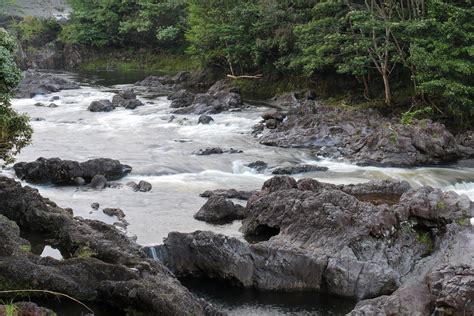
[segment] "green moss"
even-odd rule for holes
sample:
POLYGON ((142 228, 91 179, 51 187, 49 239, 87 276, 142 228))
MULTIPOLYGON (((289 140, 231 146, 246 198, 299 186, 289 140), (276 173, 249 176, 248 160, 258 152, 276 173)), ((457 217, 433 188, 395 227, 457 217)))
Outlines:
POLYGON ((461 226, 467 226, 469 223, 469 218, 465 217, 463 218, 461 218, 457 220, 457 223, 461 226))
POLYGON ((26 245, 21 245, 20 248, 23 252, 27 252, 30 253, 31 251, 31 246, 28 244, 24 244, 26 245))
POLYGON ((397 144, 398 140, 398 135, 396 133, 392 133, 389 138, 389 140, 393 145, 397 144))
POLYGON ((79 247, 74 254, 74 257, 83 258, 93 257, 94 256, 98 254, 94 251, 88 246, 81 246, 83 247, 79 247))
POLYGON ((436 208, 440 210, 445 208, 446 206, 444 202, 445 201, 438 201, 436 205, 436 208))

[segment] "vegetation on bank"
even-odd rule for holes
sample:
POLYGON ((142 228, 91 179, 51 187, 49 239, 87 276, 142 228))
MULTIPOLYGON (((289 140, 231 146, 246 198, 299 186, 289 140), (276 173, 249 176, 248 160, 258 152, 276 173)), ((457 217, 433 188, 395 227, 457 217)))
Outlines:
MULTIPOLYGON (((472 83, 474 47, 474 11, 471 0, 362 0, 285 0, 281 1, 219 0, 69 0, 74 11, 69 22, 59 28, 59 40, 66 44, 81 45, 102 51, 127 53, 104 55, 82 66, 87 69, 94 68, 127 70, 144 69, 164 73, 201 68, 218 69, 224 75, 262 75, 263 79, 252 81, 239 81, 245 89, 257 94, 274 89, 276 94, 282 90, 311 87, 337 97, 343 96, 354 105, 383 105, 391 112, 408 110, 408 115, 415 114, 455 121, 454 126, 467 127, 474 118, 474 88, 472 83)), ((32 32, 41 33, 56 29, 57 25, 32 19, 18 23, 16 29, 21 38, 31 38, 32 32)))
POLYGON ((14 90, 21 78, 21 74, 14 61, 14 55, 16 44, 14 40, 5 30, 0 28, 0 160, 7 164, 13 162, 15 155, 30 142, 32 131, 30 126, 28 117, 24 115, 20 115, 13 110, 10 105, 10 100, 13 94, 14 90))

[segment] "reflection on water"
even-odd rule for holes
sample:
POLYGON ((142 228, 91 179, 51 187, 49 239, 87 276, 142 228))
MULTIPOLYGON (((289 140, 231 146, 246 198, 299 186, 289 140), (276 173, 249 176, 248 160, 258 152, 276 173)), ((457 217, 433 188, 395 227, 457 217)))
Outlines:
POLYGON ((209 301, 217 307, 231 315, 340 315, 344 315, 352 310, 356 303, 352 300, 327 295, 314 292, 282 292, 260 291, 230 286, 221 282, 198 279, 186 279, 181 282, 198 296, 204 298, 209 301))

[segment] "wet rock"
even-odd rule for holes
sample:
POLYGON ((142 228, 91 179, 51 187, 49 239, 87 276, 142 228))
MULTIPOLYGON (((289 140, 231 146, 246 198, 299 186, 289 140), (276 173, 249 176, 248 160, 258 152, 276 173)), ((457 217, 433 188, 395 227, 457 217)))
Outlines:
POLYGON ((133 191, 138 192, 148 192, 152 190, 152 185, 148 182, 141 180, 138 184, 134 182, 131 182, 127 183, 127 186, 131 188, 133 191))
MULTIPOLYGON (((454 263, 461 258, 473 260, 460 246, 469 242, 460 239, 456 248, 449 248, 451 237, 469 233, 468 228, 459 224, 474 213, 473 202, 466 203, 467 197, 451 193, 445 195, 431 188, 410 189, 404 183, 372 182, 363 190, 363 184, 356 186, 338 186, 319 182, 313 179, 295 180, 289 177, 275 177, 265 182, 261 191, 253 195, 247 204, 241 230, 247 238, 258 243, 250 245, 238 240, 207 232, 197 232, 190 234, 170 233, 163 246, 158 247, 159 258, 179 276, 202 276, 220 279, 250 287, 275 290, 317 290, 361 300, 379 296, 386 297, 408 285, 407 281, 421 274, 439 261, 445 263, 447 258, 454 263), (399 203, 393 205, 385 204, 380 205, 358 199, 356 195, 348 194, 343 190, 366 194, 387 192, 401 194, 399 203), (440 199, 446 204, 446 210, 435 213, 433 207, 440 199), (446 249, 455 253, 453 257, 446 257, 446 249)), ((371 306, 366 311, 379 311, 377 306, 371 306)), ((460 282, 454 287, 459 289, 460 282)))
POLYGON ((35 183, 50 183, 58 185, 72 185, 76 184, 77 178, 82 178, 86 183, 90 183, 92 179, 95 175, 101 174, 109 181, 113 181, 118 180, 131 172, 132 168, 129 166, 121 164, 119 161, 105 158, 94 159, 81 163, 76 161, 64 160, 57 158, 46 159, 44 158, 39 158, 33 162, 21 162, 14 165, 14 169, 17 177, 28 182, 35 183))
POLYGON ((152 190, 152 185, 148 182, 141 180, 138 184, 138 190, 141 192, 148 192, 152 190))
POLYGON ((270 119, 265 122, 265 127, 269 129, 273 129, 277 128, 278 123, 277 122, 277 121, 273 119, 270 119))
POLYGON ((222 148, 218 147, 210 147, 205 149, 201 149, 193 154, 197 155, 201 155, 201 156, 217 154, 223 154, 224 152, 224 150, 222 148))
POLYGON ((74 184, 79 185, 77 186, 82 186, 86 184, 86 182, 84 178, 80 177, 75 177, 73 180, 74 184))
POLYGON ((198 124, 204 124, 202 125, 211 124, 209 123, 214 122, 214 119, 211 117, 207 115, 201 115, 198 120, 198 124))
POLYGON ((90 184, 91 188, 95 189, 96 190, 102 190, 107 187, 107 179, 105 176, 101 175, 95 175, 92 179, 90 184))
POLYGON ((170 107, 173 108, 179 108, 191 106, 193 102, 195 97, 195 95, 194 94, 186 90, 182 89, 168 96, 168 99, 172 101, 170 107))
POLYGON ((211 223, 221 223, 230 222, 234 220, 244 219, 244 212, 245 208, 239 205, 227 200, 223 196, 217 195, 211 195, 208 200, 194 216, 195 219, 211 223))
MULTIPOLYGON (((242 108, 243 104, 239 88, 234 85, 230 80, 220 80, 215 83, 207 92, 194 95, 192 103, 190 105, 181 107, 172 112, 178 114, 195 114, 199 115, 206 114, 216 114, 225 111, 229 111, 242 108)), ((179 100, 181 101, 176 101, 178 106, 188 104, 192 97, 184 92, 176 94, 183 97, 178 98, 174 95, 175 100, 179 100)))
POLYGON ((259 160, 257 161, 256 161, 246 165, 248 167, 254 169, 258 172, 262 172, 266 170, 268 166, 268 164, 263 161, 259 160))
POLYGON ((272 174, 277 175, 290 175, 302 173, 313 172, 327 171, 328 169, 327 167, 323 167, 315 165, 297 165, 299 166, 295 166, 283 167, 277 168, 272 171, 272 174))
POLYGON ((400 167, 433 164, 445 164, 474 155, 474 148, 464 146, 469 143, 458 140, 448 131, 444 125, 427 120, 415 121, 410 125, 404 125, 394 120, 389 120, 373 110, 352 110, 327 107, 313 104, 298 107, 288 115, 287 119, 281 123, 270 122, 268 127, 260 137, 260 142, 266 145, 284 147, 311 148, 316 155, 334 158, 345 158, 359 165, 393 166, 400 167))
POLYGON ((95 202, 91 204, 91 208, 95 210, 98 210, 100 206, 100 204, 96 202, 95 202))
POLYGON ((216 190, 209 190, 204 192, 200 194, 200 197, 203 197, 208 198, 215 195, 221 196, 230 199, 248 200, 256 191, 241 191, 233 189, 224 190, 220 189, 216 190))
POLYGON ((103 208, 103 213, 109 216, 115 216, 120 220, 124 219, 125 218, 125 214, 121 209, 117 208, 105 208, 104 210, 103 208))
POLYGON ((284 120, 285 116, 285 115, 277 111, 269 111, 262 114, 263 121, 264 120, 266 121, 272 119, 278 122, 282 122, 284 120))
POLYGON ((126 100, 130 100, 135 99, 137 98, 136 94, 133 88, 123 88, 118 94, 120 97, 126 100))
POLYGON ((243 153, 243 152, 244 151, 231 148, 227 150, 225 150, 219 147, 209 147, 205 149, 201 149, 196 152, 192 153, 200 156, 204 156, 216 154, 222 154, 226 153, 230 154, 243 153))
POLYGON ((55 101, 60 100, 60 97, 58 96, 54 96, 50 98, 51 103, 52 102, 55 101))
POLYGON ((123 107, 126 109, 135 109, 140 106, 143 106, 143 103, 139 100, 135 98, 136 99, 126 99, 124 98, 120 95, 115 95, 114 97, 113 95, 112 102, 113 106, 118 107, 123 107))
POLYGON ((88 110, 92 112, 109 112, 114 110, 115 109, 115 105, 114 105, 108 100, 97 100, 99 101, 94 101, 89 105, 88 110))
POLYGON ((24 73, 23 78, 17 88, 15 96, 17 98, 32 98, 37 95, 45 95, 54 92, 58 92, 62 90, 73 89, 79 89, 80 87, 78 84, 54 74, 40 72, 36 71, 29 70, 24 73))
POLYGON ((160 263, 147 258, 141 247, 136 244, 114 227, 101 222, 76 218, 47 199, 40 196, 36 189, 25 187, 11 179, 0 177, 0 232, 2 243, 0 247, 0 274, 2 278, 0 290, 8 290, 12 288, 47 290, 63 293, 82 301, 104 304, 118 309, 136 313, 155 315, 159 314, 174 315, 182 314, 195 315, 219 315, 218 311, 204 301, 195 297, 160 263), (61 261, 51 258, 43 258, 22 250, 22 245, 29 243, 20 237, 20 230, 29 231, 49 239, 65 256, 61 261))

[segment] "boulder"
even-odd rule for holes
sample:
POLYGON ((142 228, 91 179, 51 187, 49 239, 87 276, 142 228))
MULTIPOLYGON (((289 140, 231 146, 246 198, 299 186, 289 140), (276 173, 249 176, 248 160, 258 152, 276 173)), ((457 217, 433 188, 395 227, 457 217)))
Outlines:
POLYGON ((127 186, 131 188, 133 191, 138 192, 148 192, 152 190, 152 185, 148 182, 141 180, 138 184, 135 182, 131 182, 127 183, 127 186))
POLYGON ((112 101, 113 106, 116 107, 123 107, 126 109, 135 109, 140 106, 143 106, 143 103, 139 100, 135 98, 133 99, 126 99, 119 95, 120 94, 113 96, 112 101))
POLYGON ((17 98, 32 98, 37 95, 45 95, 54 92, 58 92, 62 90, 75 89, 79 89, 80 87, 78 84, 55 74, 39 72, 39 71, 29 70, 23 73, 23 78, 17 88, 15 96, 17 98))
POLYGON ((267 129, 264 129, 259 139, 261 143, 269 146, 311 148, 315 155, 333 158, 344 158, 359 165, 368 165, 394 167, 402 167, 451 163, 457 160, 474 156, 474 148, 468 140, 469 136, 464 136, 457 139, 448 131, 444 125, 427 120, 414 121, 411 125, 404 125, 395 120, 391 120, 372 110, 359 109, 355 110, 330 107, 315 104, 300 106, 289 113, 286 120, 280 123, 272 118, 266 121, 267 129))
POLYGON ((115 109, 115 105, 114 105, 108 100, 100 100, 98 101, 94 101, 89 105, 88 110, 92 112, 109 112, 114 110, 115 109))
POLYGON ((191 106, 193 102, 195 97, 195 95, 194 94, 186 90, 182 89, 168 96, 168 99, 172 101, 170 107, 173 108, 179 108, 191 106))
POLYGON ((195 219, 211 223, 219 223, 230 222, 234 220, 244 219, 244 207, 227 200, 223 196, 217 195, 211 195, 208 200, 194 216, 195 219))
POLYGON ((226 153, 230 154, 243 153, 243 152, 244 151, 231 148, 227 150, 225 150, 219 147, 209 147, 207 148, 198 150, 198 151, 193 153, 193 154, 201 156, 204 156, 218 154, 222 154, 226 153))
POLYGON ((137 98, 136 94, 133 88, 123 88, 118 94, 120 97, 126 100, 132 100, 137 98))
POLYGON ((107 215, 110 216, 115 216, 120 220, 124 219, 125 218, 125 214, 121 209, 117 208, 104 208, 102 212, 107 215))
MULTIPOLYGON (((12 288, 46 290, 63 293, 81 301, 106 305, 110 311, 116 309, 123 312, 152 315, 164 314, 169 315, 220 315, 220 313, 203 300, 196 297, 183 287, 171 272, 161 264, 148 258, 141 248, 113 226, 97 221, 75 218, 67 211, 59 207, 51 201, 42 197, 34 188, 22 187, 20 183, 8 178, 0 177, 0 236, 2 243, 0 250, 0 274, 2 278, 0 290, 11 290, 12 288), (24 232, 33 233, 54 245, 63 255, 63 260, 58 260, 48 257, 43 258, 28 251, 29 242, 19 236, 24 232)), ((44 298, 43 294, 29 293, 30 297, 44 298)))
POLYGON ((246 165, 248 167, 252 169, 254 169, 258 172, 262 172, 266 170, 268 166, 269 165, 265 162, 260 160, 253 162, 246 165))
POLYGON ((204 124, 202 125, 211 124, 209 123, 214 122, 214 120, 211 116, 205 115, 201 115, 198 120, 198 124, 204 124))
MULTIPOLYGON (((391 297, 423 276, 433 267, 449 263, 456 265, 463 263, 472 268, 473 259, 465 249, 465 244, 472 244, 474 237, 464 222, 474 214, 474 205, 466 197, 425 187, 413 190, 405 182, 373 181, 368 184, 343 186, 321 183, 313 179, 295 180, 289 177, 274 177, 265 182, 261 191, 253 195, 248 201, 241 231, 252 244, 209 232, 197 232, 189 234, 170 233, 164 243, 155 249, 160 260, 179 276, 197 276, 215 278, 248 287, 269 290, 315 290, 369 302, 373 298, 391 297), (399 195, 399 201, 394 204, 384 203, 373 203, 370 199, 360 200, 358 195, 350 193, 399 195)), ((470 292, 469 277, 456 279, 456 275, 469 275, 466 269, 459 272, 455 269, 436 279, 443 284, 435 287, 427 283, 426 289, 435 288, 436 295, 418 293, 420 297, 411 311, 421 310, 436 297, 446 297, 449 306, 455 306, 450 311, 460 311, 459 306, 466 303, 470 292), (454 294, 466 290, 462 294, 454 294)), ((366 312, 383 311, 377 304, 364 308, 366 312)), ((438 306, 447 306, 441 298, 438 306)), ((390 309, 388 314, 396 313, 396 309, 390 309)), ((393 302, 404 302, 394 297, 393 302)), ((409 294, 404 294, 401 298, 409 298, 409 294)))
POLYGON ((98 190, 102 190, 102 189, 106 188, 107 184, 107 179, 105 176, 101 175, 98 174, 93 177, 90 184, 91 188, 98 190))
POLYGON ((103 175, 107 181, 113 181, 118 180, 130 173, 132 169, 130 166, 121 164, 118 160, 107 159, 105 158, 94 159, 81 163, 76 161, 64 160, 57 158, 53 158, 47 159, 43 158, 39 158, 33 162, 21 162, 14 165, 14 169, 17 177, 28 182, 40 184, 52 183, 58 185, 73 185, 77 184, 76 178, 82 178, 85 183, 90 183, 95 175, 103 175))
POLYGON ((280 167, 272 170, 272 174, 277 175, 290 175, 302 173, 313 172, 327 171, 328 169, 327 167, 323 167, 315 165, 311 165, 305 164, 307 165, 301 165, 285 167, 280 167))
POLYGON ((210 198, 212 196, 216 195, 231 199, 247 200, 257 191, 239 191, 234 189, 222 190, 224 189, 219 189, 217 190, 209 190, 204 192, 200 194, 200 197, 210 198))

